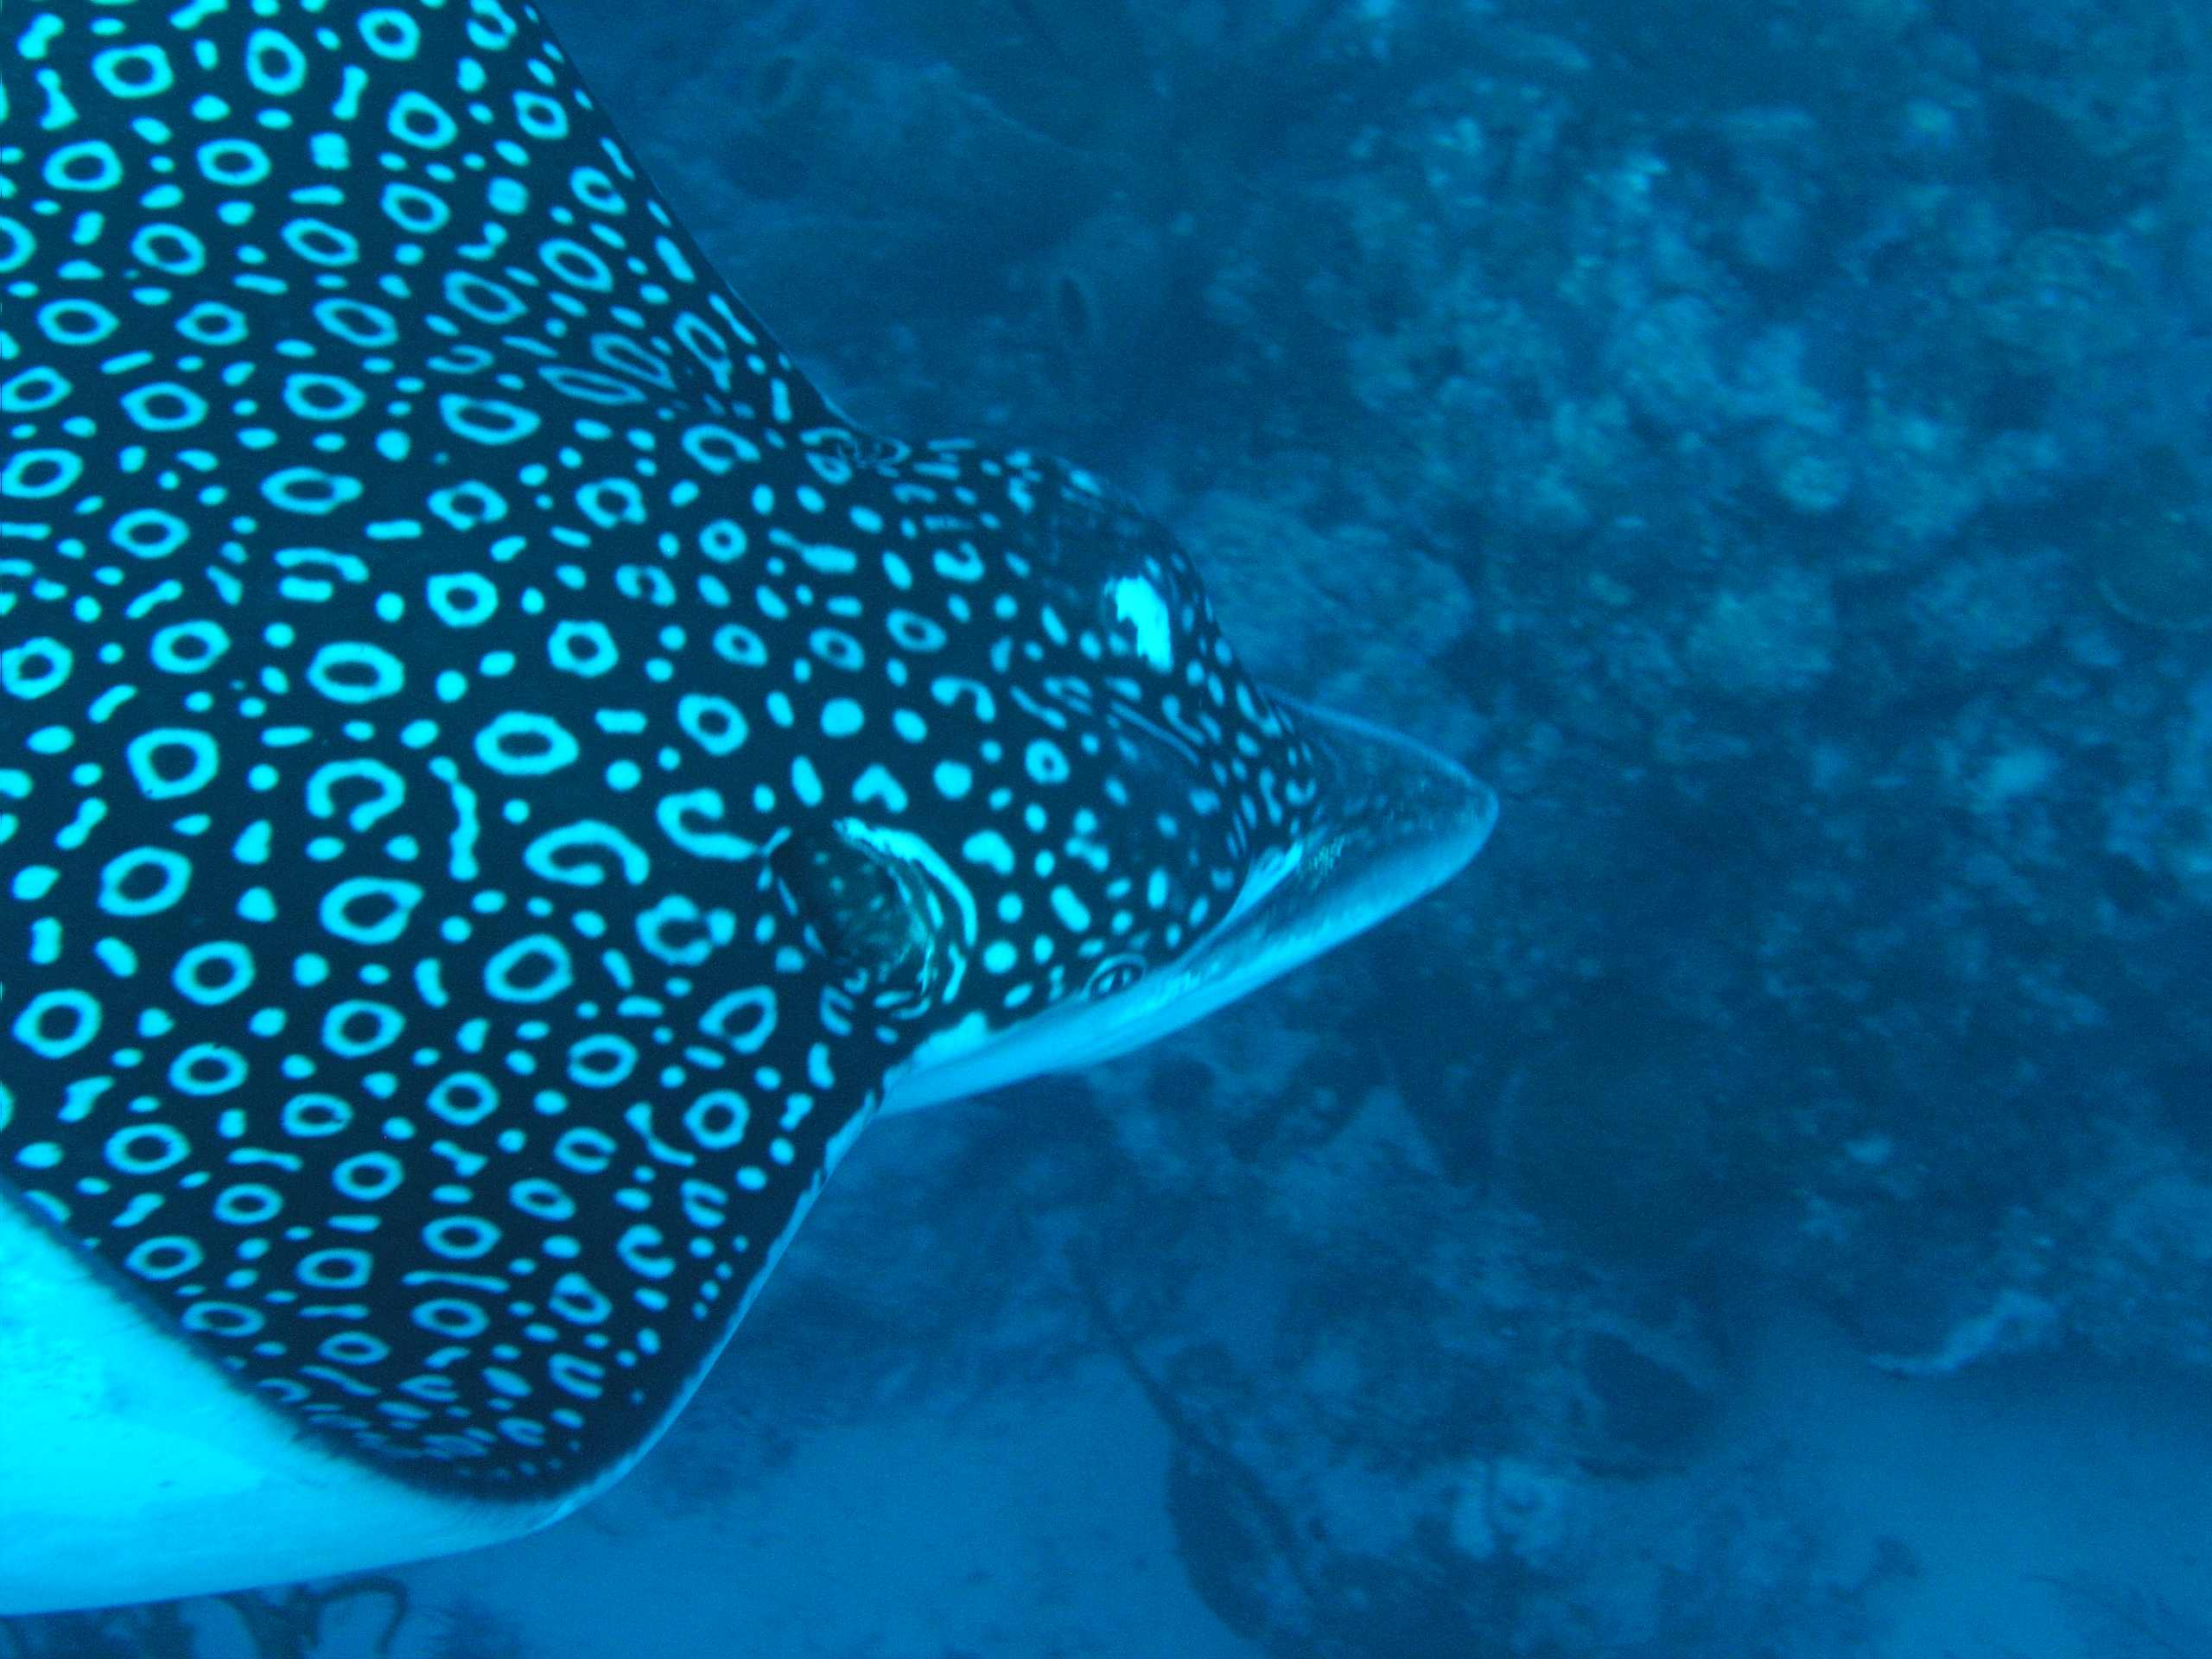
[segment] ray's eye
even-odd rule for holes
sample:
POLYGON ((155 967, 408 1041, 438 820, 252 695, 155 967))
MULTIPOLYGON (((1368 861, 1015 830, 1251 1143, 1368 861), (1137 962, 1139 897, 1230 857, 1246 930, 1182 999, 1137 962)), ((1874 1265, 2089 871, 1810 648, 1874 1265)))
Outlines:
POLYGON ((942 975, 938 947, 938 922, 919 873, 895 858, 836 834, 806 833, 786 839, 771 855, 773 867, 795 912, 805 921, 816 944, 852 989, 884 1008, 925 1003, 942 975))
POLYGON ((1134 954, 1123 954, 1106 959, 1095 969, 1085 985, 1086 995, 1093 1000, 1103 999, 1128 988, 1143 977, 1147 967, 1143 958, 1134 954))
POLYGON ((976 914, 974 897, 925 839, 909 832, 846 817, 829 825, 810 824, 782 837, 765 853, 786 907, 804 925, 807 947, 827 961, 842 982, 842 992, 887 1017, 907 1020, 933 1012, 957 994, 976 942, 976 914))

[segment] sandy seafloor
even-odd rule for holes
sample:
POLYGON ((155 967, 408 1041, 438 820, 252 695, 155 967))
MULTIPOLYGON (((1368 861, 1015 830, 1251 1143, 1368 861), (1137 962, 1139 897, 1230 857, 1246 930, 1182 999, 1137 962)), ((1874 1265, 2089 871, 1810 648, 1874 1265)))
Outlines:
MULTIPOLYGON (((831 1380, 848 1421, 798 1429, 770 1469, 731 1477, 755 1462, 741 1419, 779 1405, 746 1398, 753 1376, 741 1344, 658 1449, 610 1496, 544 1534, 482 1553, 400 1569, 413 1608, 392 1650, 401 1659, 1253 1659, 1266 1650, 1232 1634, 1192 1592, 1161 1499, 1169 1438, 1126 1371, 1097 1356, 1043 1384, 985 1385, 862 1411, 870 1377, 831 1380)), ((1906 1380, 1878 1373, 1818 1313, 1777 1308, 1751 1343, 1724 1414, 1694 1460, 1666 1476, 1611 1484, 1570 1522, 1590 1629, 1633 1627, 1665 1569, 1802 1580, 1847 1613, 1823 1643, 1730 1650, 1865 1655, 1869 1659, 2107 1659, 2199 1653, 2181 1644, 2212 1615, 2212 1416, 2194 1382, 2038 1357, 1988 1362, 1950 1377, 1906 1380)), ((931 1160, 984 1115, 1020 1109, 1007 1099, 882 1124, 808 1227, 811 1247, 851 1267, 870 1249, 869 1188, 898 1181, 902 1158, 931 1160)), ((780 1367, 802 1315, 798 1276, 764 1294, 747 1332, 780 1367)), ((318 1653, 343 1659, 372 1652, 384 1605, 365 1601, 334 1611, 318 1653)), ((249 1655, 226 1611, 201 1604, 204 1655, 249 1655)), ((963 1325, 955 1307, 940 1340, 986 1351, 1007 1335, 963 1325)))
MULTIPOLYGON (((677 1465, 715 1453, 712 1431, 681 1425, 639 1474, 597 1505, 543 1535, 488 1552, 403 1570, 416 1607, 392 1651, 404 1659, 449 1653, 452 1609, 467 1603, 544 1659, 633 1659, 650 1655, 806 1659, 1105 1659, 1112 1655, 1243 1659, 1263 1651, 1226 1630, 1188 1589, 1160 1500, 1166 1437, 1124 1374, 1101 1362, 1044 1389, 1020 1389, 950 1411, 908 1410, 803 1437, 781 1469, 705 1510, 671 1495, 677 1465)), ((2212 1416, 2174 1385, 2031 1360, 1927 1384, 1873 1376, 1815 1318, 1778 1317, 1745 1390, 1704 1458, 1679 1475, 1624 1490, 1588 1522, 1591 1552, 1633 1584, 1717 1524, 1801 1529, 1814 1573, 1866 1606, 1866 1639, 1835 1649, 1880 1659, 2094 1659, 2163 1652, 2152 1625, 2131 1634, 2126 1599, 2101 1612, 2052 1582, 2077 1577, 2169 1602, 2177 1621, 2211 1617, 2212 1416), (1918 1567, 1857 1592, 1880 1565, 1885 1538, 1904 1543, 1918 1567)), ((347 1659, 372 1651, 383 1607, 366 1602, 334 1614, 322 1653, 347 1659)), ((245 1655, 223 1611, 207 1609, 205 1653, 245 1655)), ((725 1367, 701 1406, 743 1383, 742 1359, 725 1367)))

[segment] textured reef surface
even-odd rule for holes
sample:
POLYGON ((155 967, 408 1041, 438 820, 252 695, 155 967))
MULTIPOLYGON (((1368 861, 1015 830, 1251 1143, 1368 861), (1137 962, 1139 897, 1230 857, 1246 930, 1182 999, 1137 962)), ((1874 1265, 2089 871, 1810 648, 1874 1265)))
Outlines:
MULTIPOLYGON (((979 1398, 1110 1358, 1167 1432, 1166 1515, 1190 1586, 1250 1652, 1341 1656, 1899 1653, 1942 1567, 1879 1516, 1847 1548, 1791 1508, 1786 1472, 1730 1427, 1769 1408, 1817 1441, 1827 1408, 1989 1382, 2079 1414, 2110 1376, 2212 1398, 2212 26, 2202 7, 2154 0, 885 0, 836 5, 563 0, 554 20, 712 255, 857 419, 887 430, 1022 436, 1110 472, 1186 538, 1246 653, 1318 699, 1395 721, 1479 765, 1507 800, 1500 833, 1475 871, 1373 938, 1192 1034, 1112 1068, 880 1130, 768 1298, 744 1363, 751 1397, 807 1400, 812 1417, 679 1432, 671 1486, 723 1504, 807 1432, 908 1402, 979 1398)), ((2014 1575, 2053 1656, 2212 1652, 2212 1611, 2124 1567, 2051 1555, 2014 1575)))
MULTIPOLYGON (((897 6, 735 8, 709 34, 691 8, 626 7, 619 35, 576 5, 577 51, 617 56, 648 149, 725 264, 860 415, 905 430, 1004 423, 1126 479, 1190 541, 1252 655, 1327 700, 1410 722, 1483 766, 1508 803, 1483 867, 1362 950, 1170 1048, 913 1136, 857 1175, 869 1287, 828 1246, 784 1294, 840 1302, 854 1352, 953 1353, 978 1385, 1111 1345, 1160 1408, 1176 1446, 1166 1499, 1192 1583, 1230 1628, 1278 1654, 1869 1652, 1930 1572, 1882 1529, 1853 1556, 1814 1537, 1755 1474, 1710 1486, 1657 1560, 1626 1560, 1637 1495, 1683 1479, 1743 1409, 1778 1310, 1806 1310, 1840 1333, 1833 1363, 1929 1389, 1986 1367, 2110 1368, 2212 1393, 2212 22, 2171 3, 1505 0, 916 0, 897 6), (953 1282, 964 1334, 938 1343, 953 1282)), ((2050 1560, 2034 1599, 2060 1652, 2136 1650, 2095 1631, 2115 1607, 2203 1618, 2050 1560)))

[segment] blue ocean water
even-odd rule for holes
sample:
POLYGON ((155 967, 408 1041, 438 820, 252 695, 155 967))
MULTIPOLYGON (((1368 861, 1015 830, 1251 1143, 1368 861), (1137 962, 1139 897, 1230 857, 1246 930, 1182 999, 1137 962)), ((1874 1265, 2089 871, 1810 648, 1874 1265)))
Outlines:
POLYGON ((558 1, 562 39, 703 247, 841 405, 869 429, 1038 443, 1111 474, 1187 543, 1241 652, 1286 689, 1408 729, 1480 770, 1505 803, 1490 849, 1441 893, 1249 1001, 1127 1060, 872 1128, 690 1409, 626 1483, 550 1533, 337 1591, 0 1624, 0 1654, 367 1654, 420 1656, 1467 1659, 2103 1659, 2212 1654, 2212 504, 2205 471, 2212 284, 2212 20, 2152 0, 1546 3, 1542 0, 558 1))

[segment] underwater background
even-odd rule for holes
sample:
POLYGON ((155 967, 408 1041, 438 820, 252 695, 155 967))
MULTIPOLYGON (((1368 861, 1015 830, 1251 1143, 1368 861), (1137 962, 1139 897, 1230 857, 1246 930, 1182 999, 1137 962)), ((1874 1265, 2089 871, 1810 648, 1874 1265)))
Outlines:
POLYGON ((548 0, 567 47, 720 268, 861 424, 1037 443, 1109 473, 1184 537, 1242 653, 1300 695, 1396 724, 1472 764, 1505 798, 1489 851, 1439 895, 1243 1005, 1109 1069, 881 1123, 866 1137, 696 1401, 627 1483, 549 1535, 340 1590, 7 1623, 0 1656, 372 1653, 455 1659, 2197 1659, 2212 1647, 2212 18, 2192 0, 548 0))

